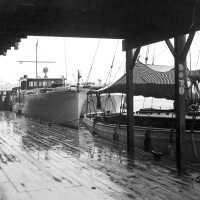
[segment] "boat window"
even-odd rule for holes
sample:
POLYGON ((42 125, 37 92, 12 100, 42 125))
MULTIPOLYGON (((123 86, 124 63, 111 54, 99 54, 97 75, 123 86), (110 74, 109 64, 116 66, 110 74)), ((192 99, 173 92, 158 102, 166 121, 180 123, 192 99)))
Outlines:
POLYGON ((37 81, 34 81, 34 87, 37 87, 37 81))
POLYGON ((26 81, 22 81, 21 84, 21 89, 24 90, 26 89, 27 85, 26 84, 27 82, 26 81))
POLYGON ((39 87, 42 87, 42 82, 40 80, 39 85, 39 87))
POLYGON ((46 87, 47 86, 47 82, 45 81, 43 81, 43 87, 46 87))
POLYGON ((33 87, 33 81, 30 81, 29 83, 29 87, 33 87))

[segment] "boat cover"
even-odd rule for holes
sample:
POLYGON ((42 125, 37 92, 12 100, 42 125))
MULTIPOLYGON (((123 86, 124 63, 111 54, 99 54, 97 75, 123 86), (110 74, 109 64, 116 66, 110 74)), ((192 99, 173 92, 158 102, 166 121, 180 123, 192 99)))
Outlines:
MULTIPOLYGON (((134 91, 134 95, 137 96, 137 95, 141 95, 145 97, 152 97, 159 98, 174 99, 174 92, 175 76, 174 69, 169 70, 164 72, 156 71, 151 68, 147 65, 144 64, 140 62, 137 62, 135 68, 134 66, 133 75, 133 85, 132 87, 134 91)), ((126 91, 126 74, 125 74, 115 82, 112 84, 97 91, 100 93, 125 93, 126 91)))

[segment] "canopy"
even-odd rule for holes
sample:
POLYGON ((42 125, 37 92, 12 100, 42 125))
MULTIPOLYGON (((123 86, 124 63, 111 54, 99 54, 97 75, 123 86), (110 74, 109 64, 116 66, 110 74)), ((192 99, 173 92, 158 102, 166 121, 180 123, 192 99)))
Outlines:
MULTIPOLYGON (((156 71, 149 67, 149 66, 144 64, 140 62, 137 62, 134 68, 133 73, 133 83, 132 87, 134 91, 134 95, 137 96, 137 95, 141 95, 145 97, 152 97, 159 98, 174 99, 174 92, 175 76, 174 69, 169 70, 165 72, 156 71)), ((125 93, 126 91, 126 75, 125 73, 122 77, 112 84, 99 90, 98 91, 98 92, 103 93, 125 93)), ((159 70, 159 65, 158 68, 159 70)))

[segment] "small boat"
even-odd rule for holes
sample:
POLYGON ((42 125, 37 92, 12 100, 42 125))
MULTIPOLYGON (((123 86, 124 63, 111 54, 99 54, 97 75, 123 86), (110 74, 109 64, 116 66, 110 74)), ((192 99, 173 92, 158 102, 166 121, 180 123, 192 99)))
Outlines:
POLYGON ((47 121, 47 122, 60 124, 74 128, 79 128, 79 122, 82 108, 85 101, 86 101, 88 89, 83 87, 75 86, 73 87, 69 86, 65 86, 64 79, 62 78, 29 78, 25 76, 20 79, 20 87, 13 88, 12 93, 12 110, 17 113, 20 113, 24 115, 32 118, 36 118, 43 121, 47 121))
MULTIPOLYGON (((176 117, 173 109, 155 109, 149 108, 147 109, 142 109, 134 113, 134 134, 135 146, 151 152, 158 152, 163 155, 175 155, 176 147, 176 133, 175 129, 176 117)), ((164 72, 159 72, 154 70, 145 64, 138 62, 134 68, 133 76, 134 78, 133 83, 134 91, 134 95, 142 95, 146 97, 166 98, 173 100, 174 98, 174 69, 164 72)), ((119 142, 123 144, 127 144, 127 131, 126 133, 127 126, 126 105, 125 96, 121 94, 122 100, 117 102, 121 103, 119 112, 102 112, 100 109, 95 112, 88 112, 85 116, 83 120, 84 123, 91 133, 96 134, 106 139, 119 142)), ((200 113, 198 103, 193 101, 192 105, 188 106, 186 118, 186 130, 184 140, 184 157, 189 161, 200 162, 200 113)), ((90 97, 106 93, 114 95, 114 93, 125 93, 126 76, 124 75, 114 83, 91 94, 91 92, 87 93, 90 97)), ((187 99, 191 99, 191 93, 193 97, 195 95, 190 92, 192 88, 191 84, 187 91, 187 99)), ((188 76, 191 80, 196 73, 192 71, 188 76)), ((200 77, 198 76, 191 82, 196 83, 200 77)))

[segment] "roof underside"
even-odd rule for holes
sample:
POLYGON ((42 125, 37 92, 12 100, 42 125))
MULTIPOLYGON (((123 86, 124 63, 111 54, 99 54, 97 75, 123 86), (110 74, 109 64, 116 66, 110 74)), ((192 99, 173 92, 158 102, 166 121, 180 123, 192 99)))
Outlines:
POLYGON ((191 31, 200 29, 200 5, 197 0, 91 0, 8 0, 0 0, 0 53, 2 53, 21 38, 30 35, 53 36, 78 37, 118 38, 123 39, 132 39, 135 46, 151 43, 175 36, 176 35, 187 33, 191 31))

